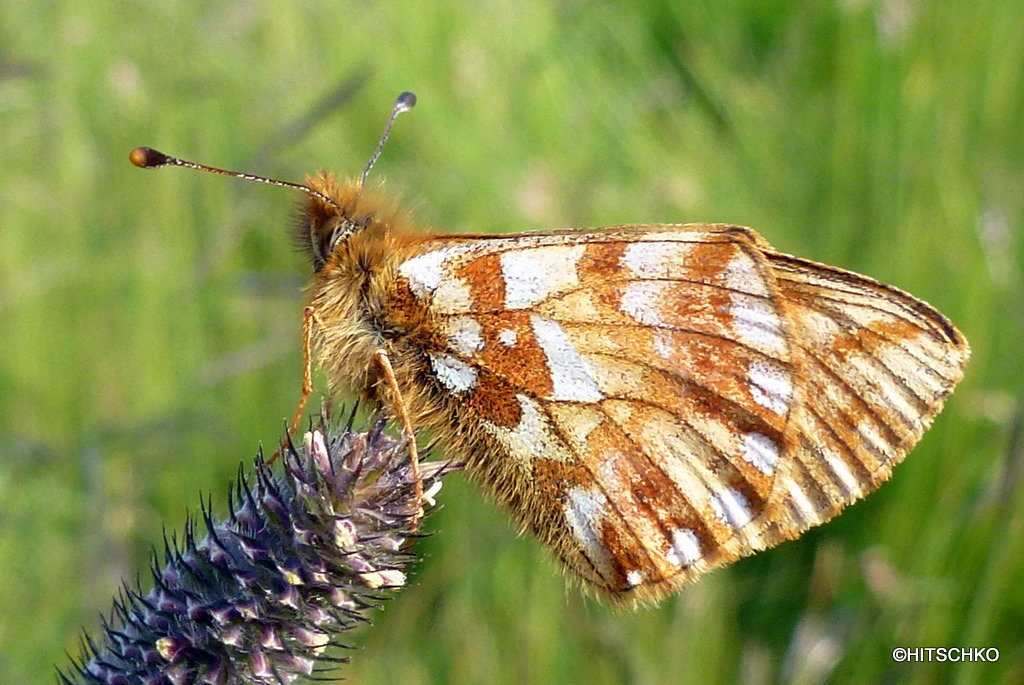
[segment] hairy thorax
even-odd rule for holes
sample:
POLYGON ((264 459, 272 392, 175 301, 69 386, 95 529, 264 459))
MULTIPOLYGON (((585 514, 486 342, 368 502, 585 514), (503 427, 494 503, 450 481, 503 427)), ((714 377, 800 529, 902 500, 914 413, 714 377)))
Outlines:
POLYGON ((332 394, 344 390, 355 390, 363 398, 388 406, 391 402, 381 384, 381 369, 375 358, 382 351, 403 371, 411 371, 418 363, 415 347, 416 340, 423 337, 428 326, 423 308, 416 306, 407 287, 397 275, 398 266, 418 240, 396 232, 387 224, 373 221, 367 228, 337 247, 325 266, 316 274, 310 287, 310 305, 315 311, 312 342, 330 382, 332 394))

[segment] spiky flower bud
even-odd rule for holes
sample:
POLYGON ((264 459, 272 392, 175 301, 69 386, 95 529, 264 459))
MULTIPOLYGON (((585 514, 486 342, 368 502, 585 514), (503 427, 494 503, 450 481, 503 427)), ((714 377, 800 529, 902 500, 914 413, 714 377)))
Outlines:
POLYGON ((328 646, 339 644, 340 635, 361 622, 387 591, 406 585, 405 569, 414 558, 405 548, 418 529, 423 506, 440 487, 440 476, 453 467, 444 461, 419 464, 421 481, 418 485, 403 443, 383 434, 380 421, 366 433, 331 425, 322 416, 317 429, 305 435, 301 450, 289 443, 282 448, 283 475, 277 475, 259 457, 252 475, 241 473, 230 496, 227 520, 214 522, 209 502, 202 506, 203 539, 197 540, 195 519, 187 523, 183 542, 165 540, 163 566, 153 555, 153 588, 146 594, 126 586, 114 604, 113 619, 103 622, 104 635, 99 643, 84 637, 84 658, 59 676, 62 683, 172 685, 188 683, 288 683, 313 673, 317 665, 339 661, 324 654, 328 646))

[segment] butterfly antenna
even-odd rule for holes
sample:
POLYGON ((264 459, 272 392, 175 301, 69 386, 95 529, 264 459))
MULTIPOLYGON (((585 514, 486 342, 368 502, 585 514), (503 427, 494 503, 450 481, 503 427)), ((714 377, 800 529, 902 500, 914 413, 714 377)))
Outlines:
POLYGON ((388 138, 394 122, 398 115, 411 109, 415 106, 417 100, 414 93, 407 91, 400 94, 397 98, 383 133, 379 141, 375 151, 364 169, 360 178, 360 186, 364 185, 366 177, 381 155, 384 146, 388 138))
POLYGON ((248 173, 224 169, 190 161, 171 156, 149 147, 137 147, 130 152, 129 158, 132 164, 141 168, 157 168, 165 166, 176 166, 253 181, 270 185, 295 189, 299 190, 335 208, 340 212, 341 208, 333 199, 321 192, 304 185, 270 178, 248 173))

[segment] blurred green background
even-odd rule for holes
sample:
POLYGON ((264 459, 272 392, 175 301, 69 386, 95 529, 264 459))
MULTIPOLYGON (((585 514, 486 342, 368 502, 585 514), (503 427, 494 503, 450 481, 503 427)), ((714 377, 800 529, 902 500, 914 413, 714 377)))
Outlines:
POLYGON ((652 221, 722 221, 754 226, 779 249, 869 274, 932 302, 957 323, 974 346, 966 378, 921 444, 879 492, 805 537, 711 575, 655 609, 617 614, 573 591, 535 542, 517 538, 507 519, 459 476, 448 478, 414 586, 386 606, 342 673, 353 683, 615 683, 1022 682, 1024 677, 1024 449, 1021 443, 1024 349, 1024 4, 1015 0, 964 2, 891 0, 590 3, 498 0, 489 3, 281 2, 7 2, 0 6, 0 683, 50 682, 84 627, 94 633, 120 583, 144 572, 149 548, 211 489, 218 512, 239 463, 279 437, 301 386, 301 288, 310 269, 289 242, 297 197, 289 191, 177 170, 141 172, 126 161, 130 148, 146 144, 197 160, 297 181, 318 167, 356 175, 370 155, 396 93, 411 88, 421 99, 416 111, 402 117, 376 170, 425 223, 446 231, 508 231, 652 221), (890 652, 898 647, 996 647, 999 663, 894 663, 890 652))

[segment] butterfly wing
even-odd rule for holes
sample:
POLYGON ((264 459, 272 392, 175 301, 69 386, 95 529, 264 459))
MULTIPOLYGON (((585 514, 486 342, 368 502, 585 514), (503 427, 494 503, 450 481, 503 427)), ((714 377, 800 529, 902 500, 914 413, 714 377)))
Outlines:
POLYGON ((962 362, 946 362, 940 381, 915 380, 933 358, 948 356, 963 339, 937 341, 925 352, 917 338, 900 339, 901 324, 933 334, 942 316, 914 299, 862 277, 775 254, 751 230, 719 225, 667 225, 444 241, 426 245, 397 269, 402 299, 416 298, 431 312, 430 334, 415 344, 424 356, 438 401, 461 429, 453 441, 475 475, 582 578, 618 600, 659 598, 710 569, 798 534, 875 487, 916 440, 953 385, 962 362), (901 408, 900 423, 883 423, 893 431, 877 464, 865 460, 882 425, 864 421, 852 432, 840 420, 851 407, 870 408, 889 399, 887 382, 907 376, 930 389, 929 401, 901 408), (895 368, 888 381, 874 378, 879 363, 895 368), (880 352, 882 339, 901 341, 898 351, 880 352), (860 351, 840 356, 848 337, 860 351), (869 463, 870 475, 857 469, 869 463))

